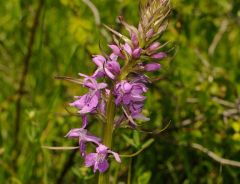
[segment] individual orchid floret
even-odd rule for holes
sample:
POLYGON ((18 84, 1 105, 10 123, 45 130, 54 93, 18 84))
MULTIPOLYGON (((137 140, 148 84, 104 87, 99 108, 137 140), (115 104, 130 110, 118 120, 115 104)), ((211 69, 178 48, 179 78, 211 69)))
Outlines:
POLYGON ((102 77, 105 75, 112 79, 115 79, 116 76, 120 74, 120 65, 117 60, 117 55, 113 54, 111 54, 108 61, 105 57, 104 57, 100 55, 95 56, 93 59, 94 62, 98 67, 94 74, 93 73, 93 77, 97 78, 102 77))
POLYGON ((142 114, 143 105, 144 105, 143 103, 139 102, 135 103, 131 103, 129 106, 129 109, 131 117, 134 119, 145 121, 149 121, 149 118, 148 118, 142 114))
POLYGON ((118 46, 114 44, 110 44, 109 46, 114 54, 123 59, 125 58, 124 54, 122 53, 122 49, 118 46))
POLYGON ((144 101, 146 97, 142 95, 142 94, 146 92, 147 90, 146 86, 142 83, 131 83, 124 80, 125 81, 122 81, 117 84, 116 85, 116 89, 115 87, 114 93, 116 97, 115 104, 116 102, 116 106, 117 105, 121 104, 128 105, 132 102, 140 102, 144 101))
POLYGON ((98 83, 94 77, 88 76, 84 74, 80 73, 78 74, 83 77, 84 77, 83 84, 83 86, 89 88, 90 90, 94 90, 97 91, 103 89, 107 87, 107 84, 105 83, 98 83))
POLYGON ((125 80, 121 81, 120 82, 116 84, 116 86, 114 90, 115 100, 115 104, 118 106, 122 106, 123 111, 125 116, 125 118, 123 118, 117 122, 117 126, 119 126, 123 121, 128 120, 129 120, 129 125, 134 128, 137 124, 135 123, 134 119, 144 120, 145 121, 150 120, 142 114, 143 105, 146 98, 144 95, 147 91, 147 87, 144 83, 148 81, 144 75, 136 75, 136 76, 132 78, 129 82, 125 80))
POLYGON ((71 106, 75 107, 79 109, 78 113, 82 114, 83 115, 89 113, 91 113, 95 111, 99 103, 99 100, 100 96, 99 92, 90 92, 86 94, 85 95, 76 97, 78 99, 72 103, 70 103, 70 107, 71 106))
POLYGON ((107 87, 107 84, 105 83, 98 83, 95 78, 82 74, 78 74, 81 76, 85 77, 83 83, 84 86, 88 88, 89 88, 89 92, 82 96, 76 96, 77 100, 72 103, 69 105, 77 108, 80 110, 78 112, 82 115, 96 111, 97 107, 98 107, 101 95, 100 94, 100 90, 101 90, 107 87))
POLYGON ((87 142, 91 142, 97 145, 99 145, 101 140, 100 138, 93 136, 88 134, 86 129, 82 128, 78 128, 70 130, 66 136, 66 137, 71 138, 78 138, 79 140, 79 148, 82 156, 85 156, 86 154, 86 144, 87 142))
POLYGON ((104 172, 109 168, 108 157, 109 154, 112 154, 117 162, 121 162, 121 160, 118 154, 108 149, 109 148, 102 144, 100 144, 96 149, 96 153, 91 153, 85 156, 85 165, 86 167, 90 167, 93 166, 94 174, 98 169, 100 173, 102 173, 104 172))

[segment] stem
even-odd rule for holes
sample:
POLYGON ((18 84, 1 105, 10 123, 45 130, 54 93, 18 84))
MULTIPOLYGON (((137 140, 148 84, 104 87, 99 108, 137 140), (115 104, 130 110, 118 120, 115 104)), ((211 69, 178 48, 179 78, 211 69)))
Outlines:
POLYGON ((131 184, 131 180, 132 168, 132 158, 130 158, 129 162, 128 175, 127 184, 131 184))
MULTIPOLYGON (((104 124, 103 135, 103 144, 107 146, 110 150, 111 148, 112 142, 112 138, 114 122, 115 110, 114 97, 112 91, 113 90, 111 90, 107 105, 106 114, 106 123, 104 124)), ((100 173, 99 176, 98 184, 109 184, 109 169, 108 171, 104 173, 100 173)))
POLYGON ((20 126, 22 105, 22 101, 24 93, 25 83, 26 85, 26 80, 29 70, 30 61, 32 57, 33 53, 33 47, 35 42, 38 26, 39 28, 41 13, 44 5, 44 1, 46 0, 39 0, 38 3, 38 5, 34 19, 31 29, 28 42, 26 55, 22 58, 22 62, 21 62, 23 66, 22 72, 20 78, 19 85, 17 91, 16 107, 15 116, 15 127, 14 138, 15 136, 14 143, 15 147, 17 154, 16 152, 16 156, 14 156, 13 161, 14 167, 18 167, 16 165, 19 154, 20 156, 19 146, 21 147, 21 144, 20 146, 18 141, 18 137, 20 130, 20 126))

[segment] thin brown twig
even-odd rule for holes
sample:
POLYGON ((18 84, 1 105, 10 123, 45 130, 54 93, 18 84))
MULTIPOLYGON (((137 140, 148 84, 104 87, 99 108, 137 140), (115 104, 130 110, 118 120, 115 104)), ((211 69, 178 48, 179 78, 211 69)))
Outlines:
POLYGON ((236 106, 237 105, 232 102, 228 101, 227 101, 223 99, 216 97, 211 98, 214 99, 212 100, 220 104, 221 105, 232 108, 235 108, 236 106))
POLYGON ((70 169, 72 167, 75 156, 78 152, 78 150, 73 150, 66 161, 65 162, 63 166, 59 176, 58 177, 56 181, 56 184, 64 183, 63 182, 64 178, 67 173, 70 169))
POLYGON ((23 64, 23 69, 20 78, 19 86, 17 92, 16 108, 15 117, 15 145, 17 145, 18 133, 19 133, 21 116, 22 99, 23 97, 26 80, 27 75, 28 73, 30 60, 32 56, 33 45, 34 45, 37 29, 39 25, 39 21, 42 9, 44 4, 44 0, 39 0, 39 2, 38 7, 36 12, 31 30, 28 44, 27 48, 27 52, 25 56, 23 58, 21 63, 23 64))
POLYGON ((95 22, 95 23, 98 27, 101 23, 99 12, 95 5, 89 0, 82 0, 90 9, 92 12, 94 16, 95 22))
POLYGON ((213 152, 209 150, 201 145, 196 143, 191 143, 193 144, 190 144, 192 148, 196 149, 204 153, 214 160, 218 162, 223 165, 227 165, 236 167, 240 167, 240 162, 233 160, 226 159, 219 156, 213 152))
POLYGON ((201 114, 196 117, 194 118, 196 119, 186 119, 181 122, 179 123, 181 124, 168 128, 168 131, 167 132, 171 131, 175 131, 189 126, 196 123, 196 122, 204 120, 206 118, 201 114))
MULTIPOLYGON (((240 167, 240 162, 238 161, 228 159, 218 156, 217 154, 201 145, 197 143, 193 143, 181 144, 178 142, 167 139, 162 138, 161 141, 163 141, 167 143, 168 144, 173 144, 175 146, 182 146, 193 149, 198 150, 204 153, 209 157, 219 163, 223 165, 226 165, 236 167, 240 167)), ((152 135, 150 136, 153 138, 155 138, 152 135)))
POLYGON ((228 28, 229 22, 227 19, 224 19, 221 24, 219 30, 216 34, 208 50, 208 54, 211 55, 213 55, 218 44, 222 38, 224 33, 226 32, 228 28))

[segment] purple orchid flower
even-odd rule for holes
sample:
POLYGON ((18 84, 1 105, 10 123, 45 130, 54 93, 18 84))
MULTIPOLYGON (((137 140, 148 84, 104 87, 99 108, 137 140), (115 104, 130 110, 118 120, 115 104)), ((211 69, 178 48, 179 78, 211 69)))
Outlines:
MULTIPOLYGON (((156 71, 162 66, 155 60, 160 60, 166 57, 166 53, 159 50, 164 47, 157 40, 165 29, 166 25, 164 19, 164 12, 169 12, 169 4, 167 0, 149 1, 140 5, 140 20, 138 28, 128 24, 120 17, 120 21, 129 33, 128 37, 118 32, 107 26, 106 27, 115 35, 114 40, 115 44, 110 44, 111 54, 107 56, 97 55, 93 56, 92 61, 96 64, 97 68, 92 76, 88 76, 83 74, 78 74, 84 79, 74 79, 66 77, 61 77, 67 80, 85 86, 89 91, 81 96, 77 96, 75 101, 69 104, 77 108, 82 118, 82 127, 73 129, 69 131, 66 137, 71 138, 78 138, 81 156, 85 158, 85 167, 93 167, 94 174, 98 170, 101 174, 109 168, 108 156, 112 154, 117 162, 121 162, 119 155, 111 150, 110 142, 106 141, 111 139, 113 128, 117 128, 122 122, 126 121, 131 127, 136 128, 137 124, 134 120, 138 119, 143 121, 150 120, 142 114, 144 102, 146 98, 145 95, 148 89, 146 85, 151 82, 147 76, 142 73, 156 71), (87 118, 89 115, 95 115, 102 120, 112 120, 107 123, 115 123, 115 127, 113 126, 109 127, 104 125, 103 138, 103 143, 107 142, 110 144, 103 145, 98 137, 93 136, 88 133, 86 129, 88 122, 87 118), (90 142, 96 146, 96 152, 92 153, 86 154, 86 145, 90 142), (124 61, 122 71, 119 61, 124 61), (145 61, 150 61, 150 63, 145 63, 145 61)), ((99 181, 105 181, 105 175, 100 175, 99 181)))
POLYGON ((125 105, 129 105, 131 101, 132 102, 140 102, 144 101, 146 97, 145 98, 142 94, 146 92, 147 90, 146 86, 142 83, 128 82, 123 80, 117 84, 116 83, 116 87, 114 91, 116 98, 115 102, 117 106, 118 105, 121 103, 125 105))
POLYGON ((142 101, 146 98, 143 96, 142 95, 143 91, 142 84, 132 84, 126 81, 122 81, 116 85, 115 93, 116 97, 116 98, 115 102, 117 106, 118 105, 121 103, 125 105, 129 105, 130 103, 131 102, 142 101))
POLYGON ((83 74, 78 74, 81 76, 85 77, 83 84, 85 87, 89 88, 90 91, 84 95, 82 96, 76 96, 77 100, 72 103, 69 105, 77 108, 80 110, 78 112, 83 115, 89 113, 95 112, 99 104, 100 94, 100 90, 106 88, 108 84, 104 83, 97 83, 96 79, 83 74))
POLYGON ((82 96, 74 97, 78 99, 72 103, 68 104, 71 106, 75 107, 79 109, 78 113, 82 114, 82 115, 93 112, 95 111, 98 105, 99 101, 99 97, 100 97, 99 93, 94 92, 90 92, 82 96))
POLYGON ((70 130, 66 136, 64 137, 73 138, 78 138, 79 140, 79 148, 82 156, 85 156, 86 154, 86 144, 87 142, 91 142, 97 145, 99 145, 101 140, 100 138, 93 136, 88 134, 86 129, 82 128, 78 128, 70 130))
POLYGON ((119 75, 120 71, 120 66, 118 62, 117 61, 117 55, 113 54, 111 54, 108 61, 105 57, 104 57, 100 55, 95 56, 93 59, 94 62, 98 67, 94 74, 93 73, 93 77, 100 78, 98 77, 103 77, 105 75, 112 79, 115 79, 115 76, 119 75))
POLYGON ((143 115, 142 112, 143 106, 144 104, 140 102, 141 103, 134 103, 130 104, 129 108, 131 115, 132 118, 135 119, 141 120, 144 121, 149 121, 149 118, 143 115))
POLYGON ((118 154, 117 153, 110 150, 105 145, 101 144, 96 148, 96 153, 91 153, 85 156, 85 165, 86 167, 90 167, 93 166, 94 172, 95 173, 98 169, 100 173, 102 173, 106 171, 108 169, 109 165, 107 158, 108 158, 108 154, 112 154, 117 162, 121 162, 121 160, 118 154))
MULTIPOLYGON (((143 115, 141 114, 142 110, 144 101, 146 97, 142 95, 147 92, 147 88, 144 83, 139 82, 139 77, 137 77, 130 82, 124 81, 119 82, 116 86, 114 93, 116 97, 115 102, 116 105, 122 105, 124 113, 126 118, 121 118, 123 119, 120 121, 125 121, 127 117, 129 121, 130 126, 135 127, 136 127, 136 124, 133 119, 138 119, 146 121, 150 120, 143 115)), ((119 124, 122 122, 117 122, 119 124)))
POLYGON ((114 54, 119 57, 123 59, 125 58, 124 54, 122 53, 122 49, 118 46, 114 44, 110 44, 109 46, 111 49, 113 53, 114 54))

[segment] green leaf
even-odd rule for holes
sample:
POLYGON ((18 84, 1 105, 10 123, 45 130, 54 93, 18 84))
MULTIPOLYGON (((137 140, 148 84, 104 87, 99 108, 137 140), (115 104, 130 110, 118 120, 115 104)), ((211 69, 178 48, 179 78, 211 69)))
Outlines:
POLYGON ((148 172, 145 172, 138 177, 138 184, 149 184, 150 179, 152 174, 150 171, 146 171, 148 172))

